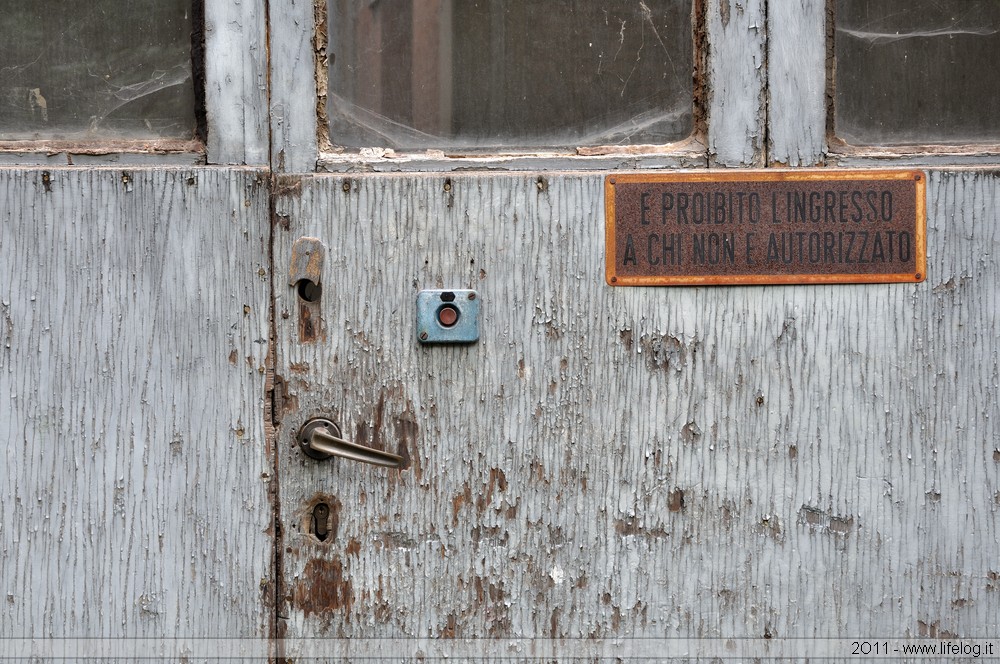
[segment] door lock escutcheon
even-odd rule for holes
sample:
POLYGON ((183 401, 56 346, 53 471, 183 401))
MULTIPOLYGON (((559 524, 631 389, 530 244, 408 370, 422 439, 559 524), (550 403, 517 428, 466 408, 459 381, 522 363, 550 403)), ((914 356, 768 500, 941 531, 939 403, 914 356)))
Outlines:
POLYGON ((403 464, 403 457, 392 453, 357 444, 343 438, 339 427, 329 419, 315 418, 306 423, 300 430, 298 436, 298 443, 302 452, 313 459, 324 460, 333 456, 390 468, 400 468, 403 464))

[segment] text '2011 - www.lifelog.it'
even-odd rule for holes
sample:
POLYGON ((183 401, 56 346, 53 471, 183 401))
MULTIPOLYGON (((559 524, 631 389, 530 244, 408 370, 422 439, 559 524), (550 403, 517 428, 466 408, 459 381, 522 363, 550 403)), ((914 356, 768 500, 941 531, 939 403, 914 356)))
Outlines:
POLYGON ((612 174, 605 179, 606 223, 606 279, 613 286, 860 283, 922 282, 926 277, 926 178, 920 171, 805 171, 801 170, 640 174, 612 174))

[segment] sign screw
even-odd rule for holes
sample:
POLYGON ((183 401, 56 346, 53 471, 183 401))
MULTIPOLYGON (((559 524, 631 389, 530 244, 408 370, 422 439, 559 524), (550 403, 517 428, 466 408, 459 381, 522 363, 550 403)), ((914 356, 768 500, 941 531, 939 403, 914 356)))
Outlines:
POLYGON ((428 336, 428 333, 426 332, 421 332, 420 335, 420 339, 423 340, 427 340, 428 336))

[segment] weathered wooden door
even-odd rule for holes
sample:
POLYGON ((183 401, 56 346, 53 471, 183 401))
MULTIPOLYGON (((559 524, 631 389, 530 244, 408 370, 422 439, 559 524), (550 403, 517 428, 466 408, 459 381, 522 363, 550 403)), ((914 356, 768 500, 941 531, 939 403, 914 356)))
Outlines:
MULTIPOLYGON (((283 153, 273 241, 276 368, 274 411, 280 502, 278 617, 287 657, 309 654, 313 636, 353 640, 323 644, 326 653, 602 654, 663 656, 674 639, 708 639, 705 654, 733 652, 733 637, 749 639, 746 653, 817 652, 766 650, 768 642, 794 648, 798 638, 987 636, 997 630, 998 438, 997 182, 992 147, 881 147, 850 148, 827 127, 827 71, 835 26, 822 4, 711 1, 694 5, 696 124, 692 141, 660 150, 627 149, 460 157, 403 131, 344 90, 331 73, 331 127, 353 132, 445 152, 324 151, 325 127, 292 64, 311 58, 313 44, 306 37, 275 54, 275 90, 306 98, 285 110, 274 147, 283 153), (925 166, 929 175, 929 277, 923 284, 729 288, 611 288, 604 282, 603 176, 612 169, 883 166, 925 166), (480 301, 479 342, 468 346, 423 346, 416 337, 416 297, 422 289, 475 289, 480 301), (349 441, 402 456, 403 470, 307 457, 298 446, 299 431, 314 417, 331 419, 349 441), (320 293, 297 290, 293 253, 300 237, 324 243, 320 293), (433 644, 435 636, 472 639, 433 644)), ((898 25, 849 25, 850 2, 841 24, 876 45, 898 25)), ((930 133, 925 142, 956 143, 953 136, 930 133)), ((354 19, 332 5, 327 21, 354 19)), ((317 47, 351 58, 321 39, 317 47)), ((293 30, 274 32, 288 46, 293 30)))
POLYGON ((269 177, 263 13, 251 3, 94 3, 68 6, 32 2, 6 8, 0 37, 0 395, 0 656, 20 658, 116 661, 267 656, 273 612, 268 591, 272 566, 271 455, 266 446, 262 405, 269 332, 269 177), (192 140, 199 83, 206 88, 207 142, 192 140), (207 71, 196 73, 206 54, 190 48, 192 28, 207 49, 207 71), (191 15, 191 8, 207 4, 205 15, 191 15))
MULTIPOLYGON (((0 419, 0 636, 5 654, 72 657, 359 656, 739 656, 849 657, 851 638, 990 637, 1000 626, 1000 528, 998 163, 997 85, 959 85, 996 47, 998 23, 989 3, 946 17, 937 3, 656 1, 594 9, 584 3, 458 3, 362 3, 289 0, 265 22, 266 3, 205 1, 205 33, 206 144, 46 140, 0 144, 0 394, 8 405, 0 419), (622 170, 919 167, 928 174, 928 275, 923 284, 619 289, 604 282, 604 177, 622 170), (470 345, 422 345, 416 323, 416 295, 427 288, 477 291, 479 341, 470 345), (299 431, 314 418, 329 419, 349 442, 402 457, 401 470, 304 455, 299 431), (891 67, 919 56, 925 60, 914 80, 891 67)), ((113 103, 83 126, 176 89, 187 74, 183 66, 158 69, 136 85, 105 78, 113 103)), ((56 97, 37 83, 0 78, 5 95, 37 122, 57 117, 56 97)), ((26 76, 37 53, 0 63, 1 76, 26 76)))

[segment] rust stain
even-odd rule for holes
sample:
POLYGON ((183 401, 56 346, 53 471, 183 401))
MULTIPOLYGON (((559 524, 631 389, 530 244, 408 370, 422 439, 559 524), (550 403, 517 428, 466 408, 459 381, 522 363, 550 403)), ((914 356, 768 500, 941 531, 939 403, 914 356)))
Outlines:
POLYGON ((361 545, 359 541, 351 537, 345 549, 345 553, 356 558, 358 557, 361 549, 361 545))
POLYGON ((730 22, 731 16, 731 8, 729 0, 721 0, 720 5, 720 16, 723 27, 727 28, 730 22))
POLYGON ((349 613, 355 599, 352 585, 349 579, 345 578, 343 567, 339 556, 329 560, 318 558, 310 559, 306 564, 293 592, 295 607, 302 611, 306 619, 314 614, 321 615, 339 612, 349 613))
POLYGON ((546 485, 550 484, 550 480, 545 476, 545 468, 541 460, 536 458, 531 461, 530 468, 532 477, 546 484, 546 485))
POLYGON ((301 177, 290 175, 278 174, 273 180, 272 193, 275 197, 296 196, 300 196, 302 187, 301 177))
POLYGON ((918 636, 925 638, 942 639, 953 639, 958 638, 956 633, 945 629, 941 629, 939 621, 929 623, 918 619, 918 636))
POLYGON ((733 516, 734 512, 737 512, 735 503, 727 500, 721 507, 721 522, 724 529, 730 529, 733 523, 733 516))
POLYGON ((627 351, 632 351, 634 344, 634 337, 633 333, 631 329, 624 329, 619 332, 619 336, 624 346, 627 351))
POLYGON ((830 516, 829 528, 832 532, 847 536, 854 527, 854 522, 853 518, 848 518, 836 516, 830 516))
POLYGON ((728 588, 723 588, 716 593, 719 598, 721 607, 725 609, 732 609, 735 605, 738 596, 736 592, 728 588))
POLYGON ((456 494, 452 499, 453 521, 453 525, 458 525, 458 515, 464 505, 472 502, 472 497, 471 490, 468 484, 466 482, 463 493, 456 494))
POLYGON ((620 519, 615 521, 615 531, 620 536, 638 536, 649 540, 669 537, 669 533, 661 527, 653 528, 646 528, 640 525, 637 519, 620 519))
POLYGON ((509 541, 509 531, 505 528, 498 526, 488 527, 490 526, 476 526, 471 531, 470 536, 472 541, 477 544, 484 542, 494 546, 506 546, 509 541))
POLYGON ((395 431, 398 443, 397 454, 403 458, 401 469, 412 469, 415 480, 419 483, 422 478, 422 470, 419 455, 417 451, 417 442, 420 431, 412 405, 408 403, 406 409, 395 421, 395 431))
POLYGON ((804 505, 800 510, 800 520, 809 525, 816 525, 818 526, 825 525, 827 516, 822 510, 809 506, 804 505))
POLYGON ((373 410, 371 417, 373 424, 370 425, 368 419, 363 419, 359 420, 356 426, 355 437, 357 441, 361 441, 368 446, 379 449, 385 449, 383 444, 381 430, 385 404, 385 392, 380 392, 378 401, 373 410))
POLYGON ((702 430, 694 420, 686 424, 681 430, 681 436, 686 442, 693 443, 697 441, 701 436, 703 432, 702 430))
POLYGON ((488 486, 487 488, 485 502, 487 504, 491 502, 494 491, 498 487, 501 492, 506 492, 508 485, 505 475, 501 469, 497 468, 491 468, 489 474, 488 486))
POLYGON ((755 532, 771 537, 774 541, 780 544, 784 542, 784 532, 780 518, 773 515, 765 515, 754 529, 755 532))
POLYGON ((855 527, 854 517, 834 515, 812 506, 804 505, 799 509, 799 523, 806 525, 811 529, 825 531, 838 536, 847 537, 855 527))
MULTIPOLYGON (((646 365, 649 370, 672 370, 680 372, 687 363, 689 347, 682 341, 673 335, 653 336, 644 335, 639 340, 639 345, 646 358, 646 365)), ((690 349, 696 353, 696 345, 690 349)))
POLYGON ((299 330, 299 335, 301 343, 308 343, 315 342, 317 337, 317 326, 313 319, 312 307, 307 303, 300 303, 299 330))
POLYGON ((612 630, 617 633, 620 629, 622 620, 622 615, 620 610, 618 606, 614 606, 612 609, 612 630))
POLYGON ((1000 449, 995 449, 993 453, 993 460, 996 462, 1000 463, 1000 449))
POLYGON ((678 512, 685 508, 685 501, 684 490, 676 488, 668 493, 668 509, 672 512, 678 512))
POLYGON ((447 617, 447 622, 445 627, 440 630, 439 638, 453 639, 458 635, 457 625, 457 617, 451 612, 447 617))
POLYGON ((497 583, 487 582, 477 576, 473 580, 473 587, 476 594, 476 604, 483 608, 487 624, 487 632, 490 637, 501 637, 509 635, 511 628, 511 621, 509 615, 509 608, 506 601, 507 597, 502 581, 497 583))
MULTIPOLYGON (((299 406, 297 396, 288 392, 286 383, 280 374, 268 372, 265 386, 267 398, 265 402, 265 413, 267 426, 272 428, 268 439, 273 438, 273 428, 279 424, 287 413, 297 411, 299 406)), ((269 350, 269 358, 273 351, 269 350)))
POLYGON ((304 362, 296 363, 291 363, 289 369, 294 373, 299 373, 301 374, 310 372, 310 365, 308 362, 304 362))
POLYGON ((796 445, 790 445, 788 448, 788 452, 789 458, 793 460, 797 459, 798 454, 798 450, 796 445))
POLYGON ((237 362, 238 355, 236 349, 233 349, 230 353, 228 357, 228 360, 231 364, 235 365, 237 362))

